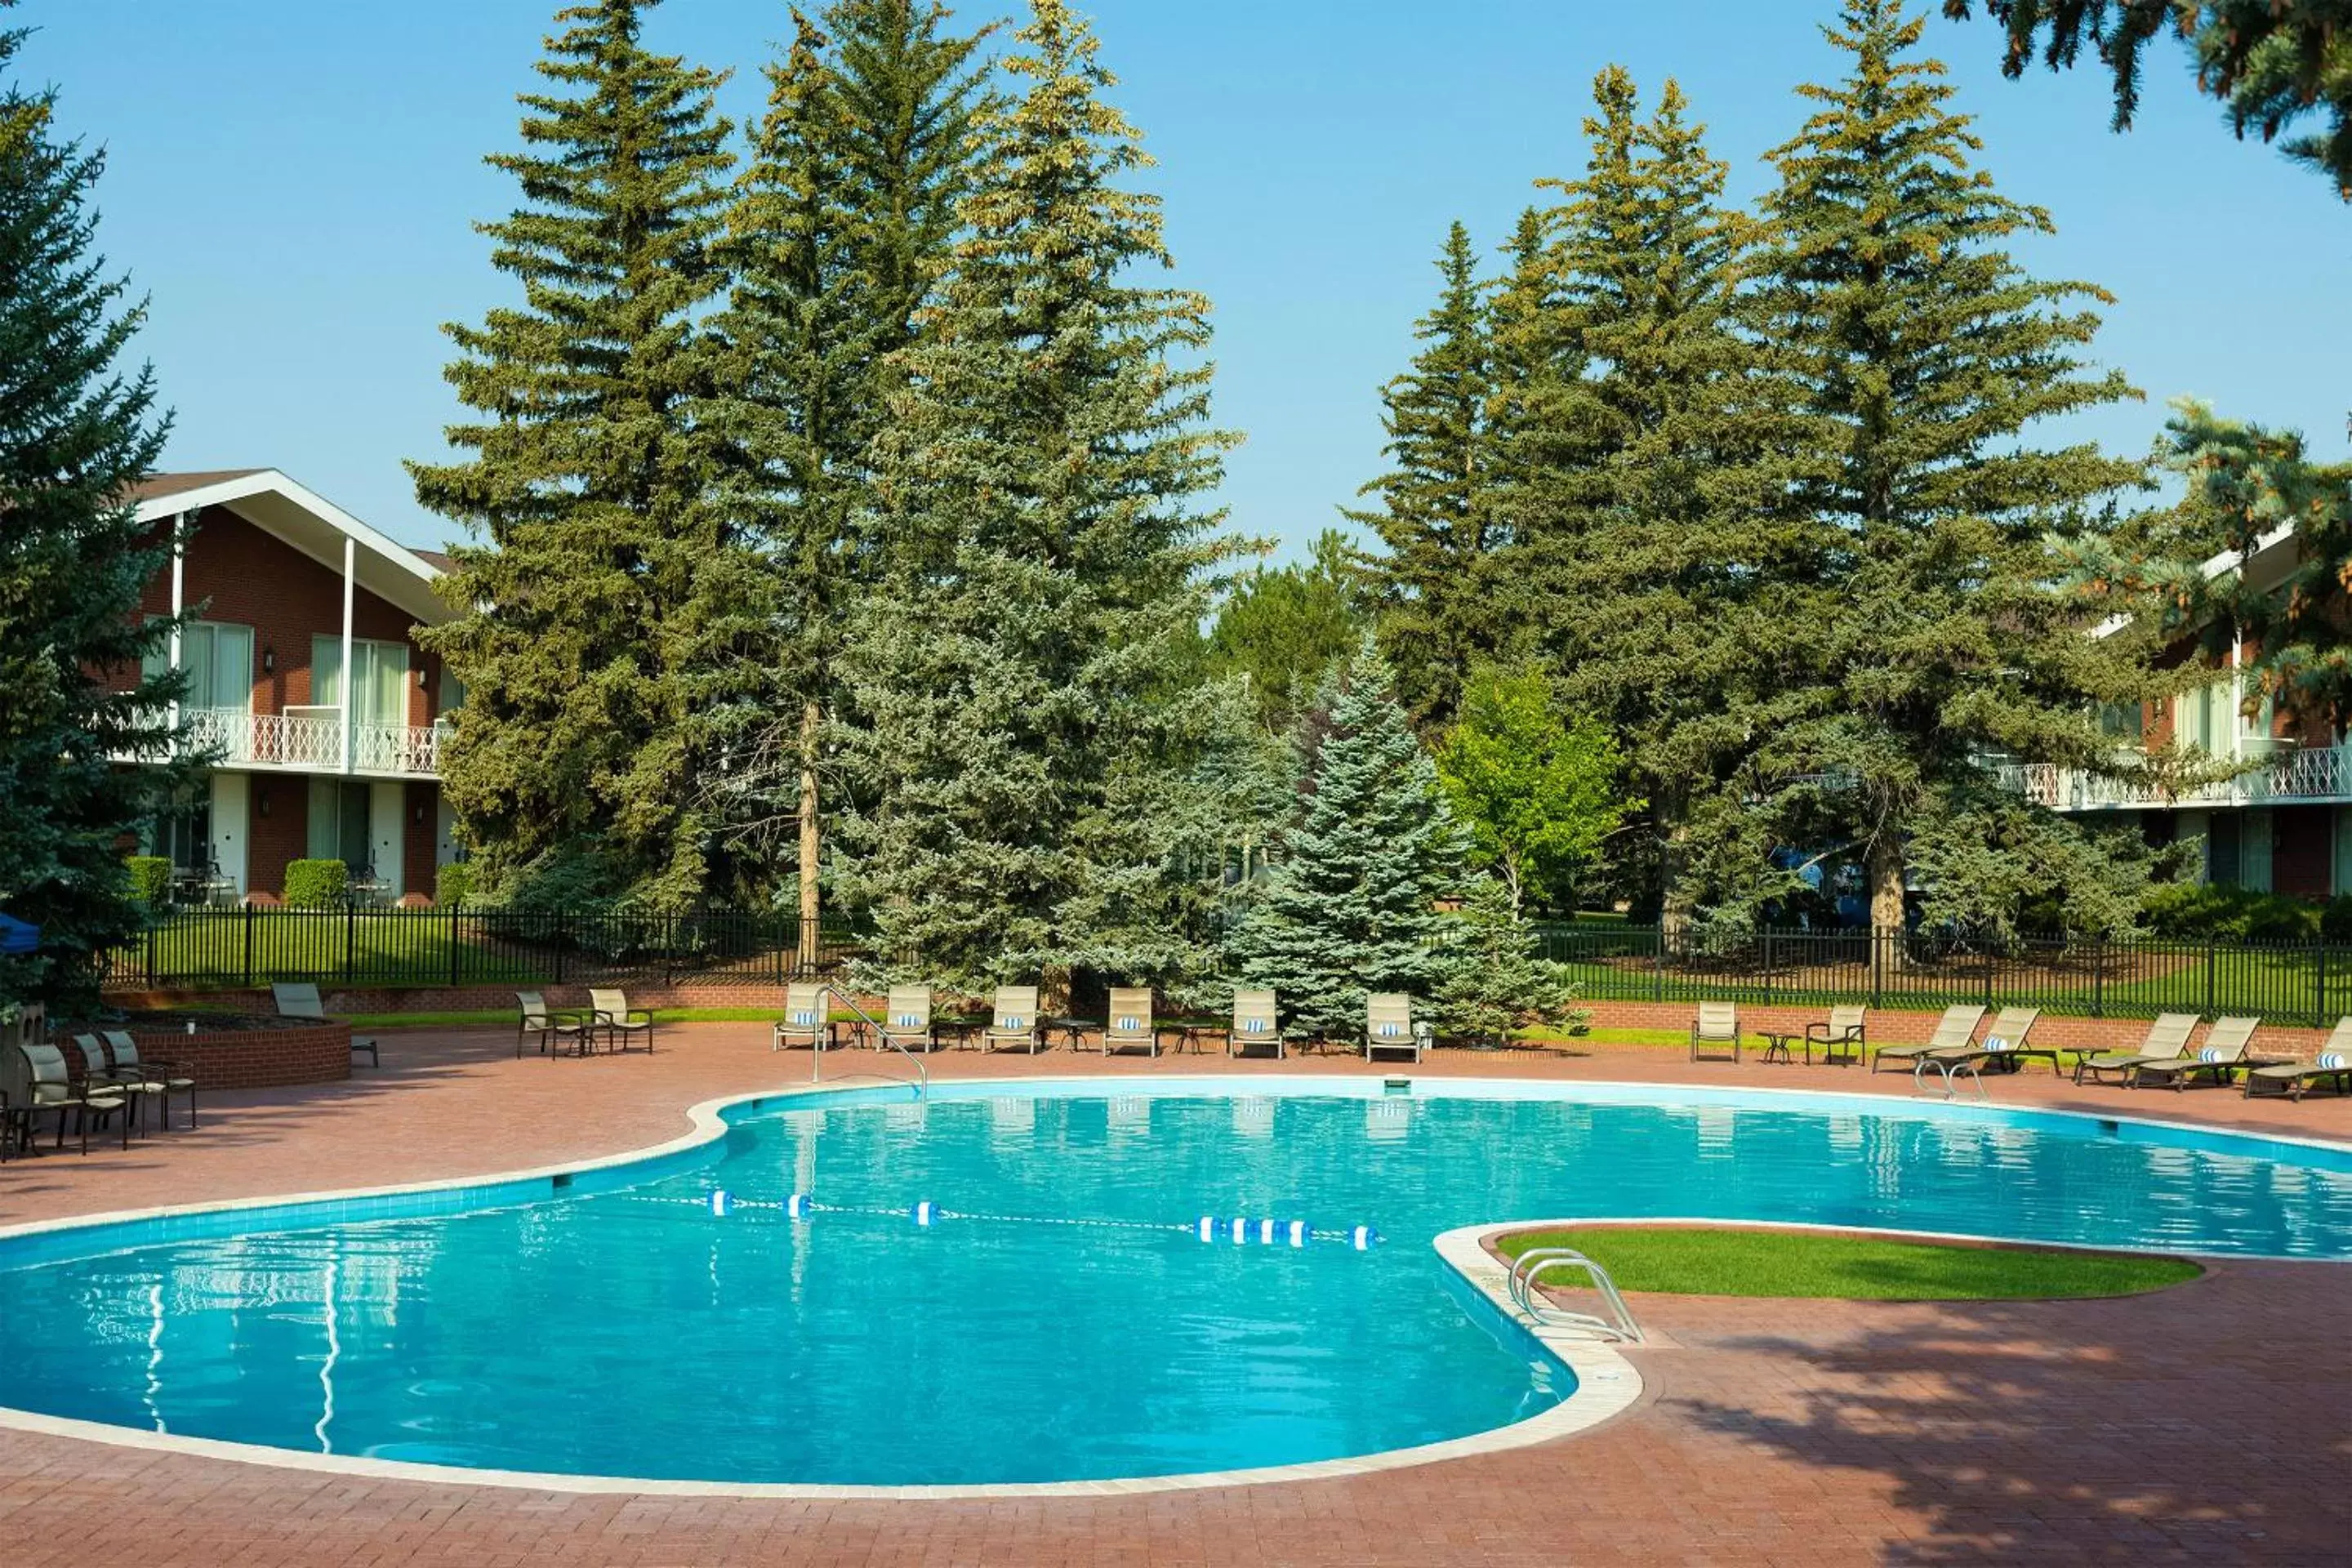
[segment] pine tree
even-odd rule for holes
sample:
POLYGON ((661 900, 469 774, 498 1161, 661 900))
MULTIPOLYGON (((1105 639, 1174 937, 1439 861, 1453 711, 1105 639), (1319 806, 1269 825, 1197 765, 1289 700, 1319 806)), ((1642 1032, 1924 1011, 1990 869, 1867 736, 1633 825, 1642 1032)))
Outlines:
POLYGON ((1245 679, 1256 720, 1274 736, 1286 737, 1320 690, 1329 671, 1353 655, 1364 628, 1359 607, 1360 569, 1341 534, 1328 530, 1316 541, 1309 562, 1279 569, 1261 569, 1237 579, 1219 605, 1202 652, 1211 676, 1245 679))
POLYGON ((137 671, 173 635, 169 621, 139 616, 142 592, 168 559, 136 517, 131 489, 162 452, 167 420, 155 411, 152 373, 122 363, 145 312, 92 249, 96 219, 88 204, 103 170, 103 155, 56 139, 50 124, 54 93, 26 89, 14 69, 24 30, 0 30, 0 908, 42 929, 42 952, 30 957, 0 957, 0 994, 79 1011, 96 1005, 105 952, 141 929, 119 847, 178 781, 180 769, 120 766, 121 756, 163 757, 173 741, 169 706, 184 693, 184 675, 151 675, 123 690, 110 677, 137 671))
POLYGON ((845 752, 862 793, 841 826, 852 886, 877 920, 883 960, 958 986, 1079 970, 1161 979, 1199 966, 1181 849, 1199 815, 1186 799, 1211 710, 1188 686, 1211 569, 1229 550, 1197 500, 1215 484, 1228 437, 1209 429, 1208 306, 1198 295, 1131 281, 1141 267, 1167 264, 1157 199, 1118 183, 1148 163, 1132 128, 1101 95, 1116 80, 1097 61, 1097 40, 1061 0, 1042 0, 1003 65, 1027 90, 983 124, 986 154, 961 211, 966 233, 913 344, 893 359, 899 377, 874 456, 878 508, 872 529, 883 577, 855 609, 843 659, 845 752))
POLYGON ((1415 327, 1423 344, 1412 367, 1381 390, 1391 471, 1364 486, 1360 494, 1379 496, 1380 509, 1348 511, 1349 519, 1374 531, 1386 548, 1379 565, 1379 641, 1396 672, 1399 693, 1423 728, 1440 728, 1451 719, 1471 665, 1495 655, 1507 638, 1496 603, 1487 597, 1490 510, 1484 500, 1486 411, 1492 387, 1486 307, 1468 231, 1458 220, 1451 227, 1437 266, 1443 282, 1437 305, 1415 327))
POLYGON ((690 416, 715 382, 717 348, 703 321, 724 280, 709 255, 723 204, 729 125, 711 110, 718 76, 642 46, 642 18, 657 0, 599 0, 562 9, 538 69, 549 89, 521 96, 523 152, 488 159, 520 182, 525 204, 508 218, 484 224, 495 266, 523 284, 522 302, 491 310, 480 326, 447 326, 460 355, 445 373, 463 403, 484 417, 447 430, 464 460, 409 465, 422 504, 477 532, 444 584, 456 618, 425 634, 469 689, 446 764, 446 786, 492 881, 525 897, 533 879, 576 893, 618 894, 674 910, 730 884, 698 786, 740 741, 756 704, 741 655, 759 645, 763 607, 756 563, 715 501, 716 437, 690 416))
POLYGON ((1297 823, 1282 837, 1280 858, 1229 944, 1228 968, 1243 984, 1273 987, 1286 1016, 1286 1030, 1302 1038, 1348 1039, 1361 1030, 1367 994, 1391 990, 1430 999, 1449 973, 1451 919, 1438 906, 1462 889, 1468 843, 1445 805, 1435 766, 1418 742, 1395 696, 1386 662, 1368 639, 1352 660, 1306 772, 1306 799, 1297 823))
POLYGON ((1546 609, 1541 637, 1564 703, 1610 723, 1651 807, 1671 926, 1682 923, 1699 887, 1691 834, 1709 795, 1728 786, 1759 729, 1769 726, 1783 669, 1808 630, 1781 613, 1786 566, 1805 561, 1804 528, 1777 510, 1788 421, 1761 396, 1764 353, 1748 328, 1744 286, 1754 244, 1750 220, 1720 204, 1726 165, 1709 155, 1677 84, 1669 79, 1646 121, 1631 76, 1612 66, 1595 78, 1589 166, 1545 218, 1556 311, 1583 368, 1529 405, 1545 460, 1532 467, 1513 511, 1527 580, 1546 609))
POLYGON ((898 0, 843 0, 825 14, 833 37, 795 9, 796 37, 784 59, 768 68, 771 97, 730 211, 722 257, 735 280, 716 330, 728 349, 723 389, 707 416, 729 444, 723 500, 761 559, 772 604, 768 643, 753 658, 765 710, 751 764, 725 781, 730 811, 755 841, 781 819, 793 824, 803 954, 814 955, 821 915, 822 773, 844 605, 875 573, 873 552, 860 547, 857 521, 871 507, 866 453, 880 424, 886 361, 913 341, 915 314, 941 271, 971 162, 978 82, 967 67, 981 37, 945 35, 946 8, 898 0))
POLYGON ((1449 934, 1449 960, 1434 1000, 1439 1029, 1486 1048, 1508 1047, 1514 1031, 1533 1027, 1579 1031, 1590 1021, 1590 1012, 1575 1005, 1580 992, 1563 965, 1542 957, 1539 940, 1521 914, 1509 889, 1496 878, 1475 877, 1449 934))
POLYGON ((1790 351, 1786 399, 1810 419, 1812 461, 1795 473, 1791 500, 1828 531, 1817 562, 1815 607, 1801 616, 1814 661, 1791 711, 1774 726, 1746 782, 1769 806, 1839 820, 1864 860, 1875 925, 1904 925, 1907 839, 1989 799, 1999 785, 1986 761, 2001 753, 2110 773, 2119 765, 2095 716, 2100 702, 2137 701, 2152 690, 2141 638, 2088 637, 2084 616, 2055 585, 2060 565, 2046 538, 2054 528, 2094 522, 2105 498, 2139 479, 2142 468, 2084 445, 2047 446, 2032 438, 2037 422, 2134 395, 2119 374, 2089 372, 2082 361, 2097 328, 2095 287, 2030 278, 2005 248, 2015 237, 2049 232, 2048 215, 2002 197, 1969 160, 1979 146, 1937 62, 1911 57, 1923 26, 1895 0, 1850 0, 1830 41, 1853 58, 1846 80, 1800 89, 1818 108, 1797 137, 1772 153, 1781 181, 1765 205, 1775 249, 1764 294, 1767 334, 1790 351))

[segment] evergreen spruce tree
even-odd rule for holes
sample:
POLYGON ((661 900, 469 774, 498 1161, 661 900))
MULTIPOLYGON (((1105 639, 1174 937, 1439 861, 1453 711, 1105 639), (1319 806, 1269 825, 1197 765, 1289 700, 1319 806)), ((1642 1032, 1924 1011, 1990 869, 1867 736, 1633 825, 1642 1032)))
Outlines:
POLYGON ((2137 702, 2155 689, 2144 637, 2096 637, 2057 580, 2053 529, 2095 525, 2103 502, 2143 472, 2085 444, 2053 446, 2035 439, 2037 422, 2134 395, 2120 374, 2084 367, 2104 294, 2089 284, 2040 281, 2025 273, 2005 248, 2015 237, 2049 231, 2047 215, 2003 197, 1969 161, 1979 145, 1935 62, 1914 56, 1922 26, 1895 0, 1850 0, 1830 40, 1853 58, 1844 81, 1800 89, 1817 108, 1798 136, 1772 154, 1781 181, 1765 205, 1775 249, 1764 294, 1767 336, 1789 349, 1786 401, 1807 417, 1811 461, 1795 468, 1790 499, 1822 527, 1814 609, 1801 616, 1814 664, 1757 755, 1747 786, 1768 803, 1836 817, 1864 862, 1874 924, 1904 925, 1907 842, 1941 820, 2017 810, 1985 763, 2001 754, 2109 773, 2123 766, 2096 717, 2100 703, 2137 702))
POLYGON ((1418 742, 1394 695, 1386 662, 1368 639, 1352 660, 1307 765, 1299 820, 1282 837, 1281 857, 1230 942, 1227 968, 1243 984, 1273 987, 1287 1016, 1286 1030, 1300 1037, 1349 1040, 1361 1030, 1367 994, 1391 990, 1431 998, 1450 974, 1452 921, 1438 906, 1463 889, 1469 843, 1446 806, 1435 765, 1418 742))
POLYGON ((1197 499, 1215 484, 1227 437, 1209 428, 1208 305, 1199 296, 1136 282, 1142 267, 1167 264, 1157 199, 1119 183, 1148 162, 1129 124, 1101 95, 1115 80, 1097 61, 1097 40, 1061 0, 1041 0, 1003 65, 1027 89, 991 115, 953 264, 912 345, 893 358, 898 378, 873 457, 877 506, 871 534, 882 577, 854 610, 844 656, 845 747, 861 793, 840 827, 853 890, 874 914, 883 959, 954 986, 1070 971, 1164 980, 1200 968, 1197 891, 1182 852, 1201 818, 1189 792, 1212 710, 1190 679, 1211 569, 1229 550, 1197 499))
POLYGON ((820 926, 823 817, 820 790, 844 605, 876 572, 872 551, 860 548, 857 521, 871 506, 866 458, 887 392, 882 366, 913 340, 915 314, 940 273, 973 156, 978 82, 968 65, 980 38, 946 34, 947 9, 902 0, 843 0, 825 14, 833 37, 795 9, 796 37, 784 58, 768 68, 771 96, 729 215, 722 256, 735 281, 716 329, 728 350, 722 388, 707 418, 728 443, 723 500, 763 564, 772 636, 751 658, 764 709, 751 763, 721 781, 728 811, 756 840, 782 820, 793 824, 803 954, 814 957, 820 926))
POLYGON ((524 152, 488 159, 520 183, 524 204, 508 218, 486 224, 495 266, 522 283, 522 300, 447 331, 461 353, 446 373, 462 403, 483 417, 447 430, 463 460, 410 465, 421 502, 478 533, 444 584, 456 617, 425 635, 469 689, 446 764, 446 786, 492 882, 526 897, 533 882, 568 896, 618 895, 674 910, 731 883, 698 786, 740 742, 757 701, 741 654, 758 646, 765 609, 755 561, 715 500, 717 437, 691 416, 715 383, 717 347, 703 321, 724 281, 709 255, 723 203, 729 126, 710 106, 718 76, 645 48, 641 24, 656 0, 597 0, 562 9, 538 69, 548 89, 522 96, 524 152))
POLYGON ((1650 805, 1670 927, 1682 924, 1712 879, 1696 875, 1695 824, 1734 777, 1755 735, 1773 721, 1783 670, 1810 632, 1786 614, 1785 570, 1806 561, 1805 525, 1778 510, 1790 421, 1763 397, 1763 354, 1748 327, 1744 285, 1753 247, 1751 221, 1720 205, 1725 165, 1708 154, 1678 86, 1670 79, 1646 121, 1632 78, 1613 66, 1595 78, 1589 167, 1545 219, 1556 311, 1583 367, 1529 405, 1541 451, 1512 507, 1526 579, 1544 607, 1542 639, 1563 702, 1610 723, 1650 805))
POLYGON ((119 756, 165 756, 173 739, 169 705, 184 694, 184 675, 152 675, 123 689, 110 676, 132 675, 171 638, 171 624, 138 616, 142 590, 164 566, 169 547, 137 522, 131 488, 161 453, 167 422, 155 410, 151 372, 122 363, 144 314, 93 249, 95 217, 87 205, 103 168, 102 155, 57 139, 50 125, 52 93, 25 88, 15 68, 25 31, 0 29, 0 910, 42 928, 40 952, 0 958, 0 994, 79 1012, 96 1005, 105 952, 141 928, 119 848, 177 781, 175 768, 120 766, 119 756))
POLYGON ((1507 639, 1498 605, 1487 597, 1490 510, 1484 499, 1486 412, 1492 390, 1487 314, 1468 230, 1458 221, 1452 226, 1437 266, 1443 281, 1438 303, 1415 327, 1423 347, 1408 371, 1382 388, 1387 451, 1395 467, 1360 492, 1380 498, 1380 509, 1349 511, 1349 519, 1374 531, 1386 549, 1378 564, 1380 643, 1395 671, 1400 695, 1422 728, 1439 728, 1450 721, 1471 665, 1494 656, 1507 639))
POLYGON ((1590 1011, 1575 1005, 1580 993, 1564 965, 1542 957, 1538 938, 1517 909, 1511 892, 1497 878, 1475 877, 1450 933, 1449 959, 1433 1002, 1438 1029, 1476 1046, 1497 1048, 1508 1046, 1515 1031, 1534 1027, 1579 1032, 1590 1020, 1590 1011))

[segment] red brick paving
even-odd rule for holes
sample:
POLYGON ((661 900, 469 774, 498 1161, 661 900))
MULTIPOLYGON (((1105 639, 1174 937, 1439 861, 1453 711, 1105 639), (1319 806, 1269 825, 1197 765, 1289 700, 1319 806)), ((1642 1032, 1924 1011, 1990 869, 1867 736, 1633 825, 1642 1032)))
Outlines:
MULTIPOLYGON (((1536 1448, 1348 1479, 1090 1500, 884 1502, 569 1495, 320 1475, 0 1431, 0 1564, 19 1568, 132 1560, 145 1567, 512 1563, 1136 1564, 1738 1563, 2352 1563, 2352 1396, 2340 1328, 2352 1319, 2352 1273, 2335 1266, 2232 1263, 2182 1289, 2127 1300, 1954 1306, 1643 1299, 1639 1309, 1681 1347, 1637 1352, 1652 1393, 1633 1413, 1596 1431, 1536 1448)), ((677 1134, 695 1100, 806 1081, 806 1056, 772 1057, 758 1026, 667 1026, 657 1056, 516 1063, 497 1034, 388 1036, 384 1068, 338 1086, 213 1096, 200 1133, 0 1169, 0 1219, 17 1220, 131 1206, 466 1174, 628 1149, 677 1134)), ((2246 1104, 2233 1093, 2084 1090, 2032 1072, 1993 1082, 1997 1100, 2097 1107, 2343 1139, 2352 1135, 2352 1103, 2246 1104)), ((1908 1080, 1822 1068, 1691 1067, 1660 1052, 1600 1047, 1580 1058, 1444 1058, 1420 1071, 1902 1089, 1908 1080)), ((1032 1058, 940 1056, 940 1074, 1068 1073, 1077 1060, 1065 1051, 1032 1058)), ((1216 1058, 1083 1062, 1107 1077, 1229 1065, 1216 1058)), ((892 1068, 847 1053, 827 1060, 827 1077, 892 1068)), ((1360 1064, 1308 1059, 1291 1070, 1364 1071, 1360 1064)))

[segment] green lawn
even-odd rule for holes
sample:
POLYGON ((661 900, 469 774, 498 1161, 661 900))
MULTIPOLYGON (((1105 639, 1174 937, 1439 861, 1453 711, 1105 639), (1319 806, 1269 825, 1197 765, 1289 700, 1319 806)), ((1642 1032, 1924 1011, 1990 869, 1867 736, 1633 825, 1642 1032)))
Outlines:
POLYGON ((1505 1238, 1500 1248, 1510 1258, 1537 1247, 1575 1247, 1601 1265, 1626 1290, 1724 1296, 1908 1300, 2036 1299, 2129 1295, 2179 1284, 2202 1274, 2200 1265, 2184 1259, 2005 1247, 1978 1247, 1799 1231, 1607 1227, 1527 1232, 1505 1238))

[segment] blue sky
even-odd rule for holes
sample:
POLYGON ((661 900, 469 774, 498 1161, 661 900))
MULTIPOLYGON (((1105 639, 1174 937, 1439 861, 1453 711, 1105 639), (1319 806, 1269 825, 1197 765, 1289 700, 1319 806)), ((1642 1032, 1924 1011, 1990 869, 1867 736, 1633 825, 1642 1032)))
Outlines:
MULTIPOLYGON (((449 528, 415 505, 400 460, 442 451, 444 320, 474 319, 506 292, 470 223, 509 208, 511 186, 479 159, 516 142, 514 94, 527 87, 554 0, 408 0, 393 6, 299 0, 24 0, 10 19, 39 29, 20 59, 62 89, 62 125, 109 148, 101 243, 152 300, 143 347, 178 417, 167 461, 179 468, 277 465, 408 543, 436 543, 449 528)), ((1217 304, 1220 422, 1245 433, 1223 492, 1239 530, 1299 545, 1381 468, 1377 386, 1402 366, 1435 283, 1430 263, 1450 219, 1463 217, 1485 247, 1498 244, 1537 178, 1576 173, 1592 73, 1621 61, 1649 92, 1678 76, 1742 200, 1766 184, 1759 156, 1802 120, 1791 85, 1835 70, 1815 0, 1095 0, 1104 59, 1154 155, 1180 280, 1217 304)), ((2352 389, 2352 209, 2264 146, 2234 142, 2170 55, 2152 65, 2139 128, 2110 136, 2106 83, 2095 72, 2001 80, 1994 30, 1936 19, 1927 31, 1987 143, 1983 160, 2010 195, 2050 208, 2061 232, 2022 252, 2039 272, 2101 282, 2117 296, 2098 351, 2148 393, 2148 401, 2084 417, 2082 429, 2121 448, 2144 450, 2170 395, 2197 394, 2240 416, 2303 428, 2322 455, 2343 456, 2352 389)), ((723 107, 739 121, 759 107, 758 66, 789 26, 782 0, 672 0, 652 16, 650 43, 733 71, 723 107)))

